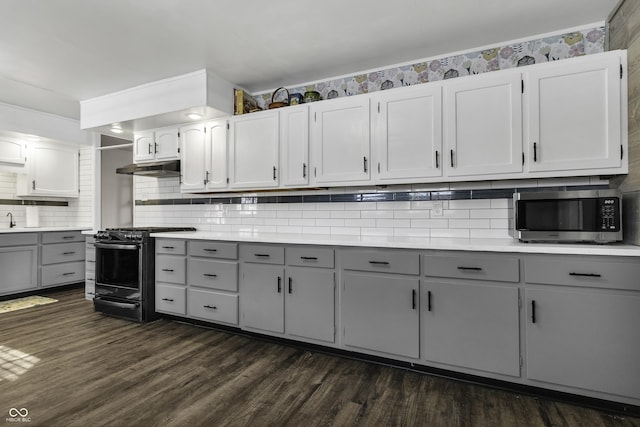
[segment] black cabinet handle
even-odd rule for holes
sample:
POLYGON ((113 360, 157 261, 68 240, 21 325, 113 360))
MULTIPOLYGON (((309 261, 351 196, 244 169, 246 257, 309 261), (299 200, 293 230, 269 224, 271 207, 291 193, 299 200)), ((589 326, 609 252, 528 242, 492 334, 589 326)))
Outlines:
POLYGON ((367 158, 365 155, 363 158, 364 172, 366 173, 368 171, 367 158))
POLYGON ((277 282, 277 292, 280 293, 281 293, 281 284, 282 278, 279 276, 278 275, 277 282))
POLYGON ((569 275, 572 276, 591 277, 603 277, 599 274, 593 273, 582 273, 570 272, 569 275))
POLYGON ((75 251, 72 251, 68 252, 63 252, 63 255, 72 255, 76 253, 75 251))
POLYGON ((265 254, 255 253, 254 256, 259 257, 270 257, 270 254, 265 254))
POLYGON ((307 174, 307 167, 306 163, 303 163, 303 178, 306 178, 307 174))
POLYGON ((162 298, 163 301, 174 302, 174 300, 169 298, 162 298))
POLYGON ((370 264, 377 265, 389 265, 389 262, 385 261, 369 261, 370 264))
POLYGON ((454 151, 452 148, 450 151, 450 157, 451 167, 454 167, 454 151))
POLYGON ((428 291, 427 294, 427 309, 430 313, 432 310, 431 299, 432 295, 431 291, 428 291))
POLYGON ((208 277, 213 277, 213 278, 217 277, 217 274, 214 274, 204 273, 203 276, 208 277))
POLYGON ((206 248, 202 250, 205 250, 203 251, 210 252, 217 252, 217 249, 214 249, 206 248))
POLYGON ((536 304, 535 300, 532 300, 531 303, 531 319, 532 323, 536 324, 536 311, 535 313, 536 304))
POLYGON ((416 309, 416 289, 412 290, 412 309, 416 309))
POLYGON ((162 271, 167 272, 174 272, 174 270, 172 269, 162 269, 162 271))
POLYGON ((288 280, 288 293, 291 294, 292 294, 292 277, 289 277, 288 280))
POLYGON ((478 267, 474 267, 458 266, 457 269, 460 270, 467 270, 478 271, 482 271, 482 268, 478 267))
POLYGON ((273 166, 273 179, 275 182, 276 178, 276 168, 277 167, 273 166))
POLYGON ((202 306, 205 308, 214 309, 212 310, 217 310, 217 307, 215 306, 207 305, 202 306))
POLYGON ((301 256, 300 258, 303 260, 318 260, 318 258, 317 257, 301 256))
POLYGON ((152 145, 150 144, 148 144, 148 154, 152 154, 152 148, 151 150, 152 145))
POLYGON ((537 144, 535 141, 533 144, 533 158, 534 162, 537 162, 537 144))
POLYGON ((61 238, 65 240, 74 239, 74 236, 63 236, 63 237, 61 238))
POLYGON ((64 276, 69 276, 77 274, 74 272, 69 272, 61 274, 64 276))
POLYGON ((162 246, 163 249, 175 249, 175 247, 173 246, 162 246))
POLYGON ((435 166, 437 170, 439 167, 439 152, 437 149, 435 152, 435 162, 436 166, 435 166))

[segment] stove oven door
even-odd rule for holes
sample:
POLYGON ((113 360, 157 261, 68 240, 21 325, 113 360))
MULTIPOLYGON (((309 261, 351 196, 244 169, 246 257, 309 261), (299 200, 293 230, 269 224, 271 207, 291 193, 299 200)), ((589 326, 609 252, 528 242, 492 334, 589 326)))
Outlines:
POLYGON ((138 321, 142 321, 142 254, 142 246, 132 243, 101 243, 94 243, 96 250, 96 286, 94 304, 95 310, 115 316, 138 321))

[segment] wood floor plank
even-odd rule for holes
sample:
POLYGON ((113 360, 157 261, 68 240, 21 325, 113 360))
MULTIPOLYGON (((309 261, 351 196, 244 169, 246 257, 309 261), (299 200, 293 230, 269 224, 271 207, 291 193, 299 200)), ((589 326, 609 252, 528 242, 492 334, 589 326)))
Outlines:
POLYGON ((176 426, 367 426, 605 426, 640 426, 640 419, 613 416, 594 410, 561 403, 330 355, 163 319, 149 324, 138 324, 94 313, 91 303, 84 300, 82 290, 71 288, 51 295, 60 302, 0 315, 0 347, 20 351, 39 360, 30 367, 26 361, 4 361, 0 363, 0 412, 8 413, 9 408, 28 408, 32 426, 176 426), (4 379, 3 370, 15 376, 15 380, 4 379))

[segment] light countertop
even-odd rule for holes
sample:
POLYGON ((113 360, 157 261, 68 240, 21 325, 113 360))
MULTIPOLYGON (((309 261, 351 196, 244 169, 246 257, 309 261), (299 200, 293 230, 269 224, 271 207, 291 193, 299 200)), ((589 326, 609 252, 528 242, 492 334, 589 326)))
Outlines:
POLYGON ((153 237, 164 238, 248 242, 263 243, 298 244, 362 247, 416 249, 429 250, 450 250, 496 252, 553 254, 584 255, 627 256, 640 256, 640 246, 617 244, 600 245, 590 244, 523 243, 510 239, 488 239, 434 238, 369 236, 329 235, 277 233, 217 232, 197 232, 152 233, 153 237))
POLYGON ((47 232, 56 231, 80 231, 90 229, 90 227, 16 227, 12 228, 0 228, 0 234, 19 233, 47 232))

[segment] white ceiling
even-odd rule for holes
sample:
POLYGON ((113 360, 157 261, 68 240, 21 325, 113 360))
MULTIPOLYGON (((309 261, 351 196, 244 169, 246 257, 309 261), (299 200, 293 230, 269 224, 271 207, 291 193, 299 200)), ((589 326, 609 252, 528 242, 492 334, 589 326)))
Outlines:
POLYGON ((263 91, 405 62, 604 21, 619 0, 209 0, 0 0, 0 101, 68 117, 79 118, 79 101, 153 81, 207 68, 225 79, 252 92, 263 91))

